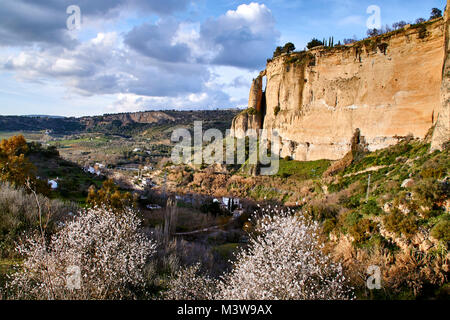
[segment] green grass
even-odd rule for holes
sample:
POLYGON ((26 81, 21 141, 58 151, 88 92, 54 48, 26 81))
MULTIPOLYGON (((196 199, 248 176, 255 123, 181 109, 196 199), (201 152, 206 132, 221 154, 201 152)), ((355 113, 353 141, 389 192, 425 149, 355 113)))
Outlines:
POLYGON ((295 160, 288 161, 284 159, 280 159, 280 168, 277 176, 285 178, 290 177, 299 180, 319 179, 328 168, 330 165, 330 161, 326 160, 312 161, 307 162, 293 161, 295 160))

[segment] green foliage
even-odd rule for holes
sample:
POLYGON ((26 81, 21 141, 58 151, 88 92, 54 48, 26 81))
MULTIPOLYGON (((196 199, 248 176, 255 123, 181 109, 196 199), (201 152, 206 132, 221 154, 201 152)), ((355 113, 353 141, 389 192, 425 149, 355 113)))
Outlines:
POLYGON ((275 117, 278 116, 278 115, 281 110, 280 106, 278 105, 277 105, 274 110, 274 113, 275 117))
POLYGON ((433 8, 431 12, 430 20, 436 19, 442 17, 442 12, 441 10, 437 8, 433 8))
POLYGON ((211 200, 212 201, 208 201, 202 204, 201 209, 200 207, 201 212, 206 213, 204 214, 208 213, 213 215, 216 216, 222 215, 223 213, 219 203, 211 200))
POLYGON ((450 216, 447 215, 447 216, 441 219, 434 227, 431 232, 431 235, 436 239, 443 242, 444 243, 449 243, 450 241, 450 216))
POLYGON ((369 219, 359 219, 357 222, 349 226, 347 229, 349 233, 353 238, 356 244, 357 243, 361 243, 366 241, 370 239, 371 235, 375 232, 378 232, 377 225, 376 223, 375 223, 369 219))
POLYGON ((277 176, 281 177, 285 176, 289 176, 298 180, 304 180, 315 179, 320 178, 330 165, 330 161, 326 160, 313 161, 305 162, 296 161, 292 160, 280 159, 280 167, 277 176))
POLYGON ((397 209, 393 209, 391 213, 387 215, 383 218, 383 223, 387 230, 394 233, 398 235, 403 235, 408 238, 410 238, 416 234, 418 230, 418 226, 416 220, 411 216, 407 216, 405 215, 397 209))
POLYGON ((274 52, 273 57, 274 58, 275 58, 282 55, 283 54, 289 54, 295 51, 296 48, 294 44, 290 42, 287 42, 283 47, 279 46, 278 46, 274 52))
POLYGON ((313 203, 308 206, 306 211, 307 215, 316 221, 323 222, 327 220, 331 220, 336 219, 338 215, 340 210, 339 206, 335 205, 330 205, 323 202, 316 202, 318 203, 313 203))
POLYGON ((329 234, 336 228, 336 223, 337 223, 335 218, 330 218, 332 219, 326 219, 323 223, 323 224, 322 228, 324 233, 328 235, 329 234))
POLYGON ((377 216, 383 212, 382 210, 378 205, 376 199, 372 198, 370 198, 367 202, 362 208, 362 213, 369 215, 377 216))
POLYGON ((245 111, 250 115, 256 115, 257 113, 256 109, 254 108, 249 108, 245 111))
POLYGON ((307 44, 307 48, 310 49, 314 48, 315 47, 324 45, 325 44, 321 41, 315 38, 314 38, 307 44))
POLYGON ((89 193, 87 198, 87 202, 90 206, 95 207, 105 207, 119 212, 127 208, 135 206, 136 201, 131 194, 127 192, 123 193, 119 191, 119 187, 116 185, 112 179, 110 179, 105 181, 100 189, 98 190, 93 186, 89 189, 89 193))
POLYGON ((339 203, 345 207, 349 209, 355 209, 359 207, 360 205, 360 203, 361 195, 357 194, 354 195, 349 197, 342 197, 339 199, 339 203))

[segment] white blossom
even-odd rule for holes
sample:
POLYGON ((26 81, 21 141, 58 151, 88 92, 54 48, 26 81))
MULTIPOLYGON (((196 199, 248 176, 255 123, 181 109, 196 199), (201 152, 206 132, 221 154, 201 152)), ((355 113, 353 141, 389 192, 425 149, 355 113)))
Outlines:
POLYGON ((17 248, 25 259, 20 272, 13 275, 9 286, 16 294, 16 298, 35 299, 124 299, 136 298, 134 293, 145 285, 144 270, 147 259, 155 252, 155 245, 139 232, 140 221, 131 209, 118 214, 99 208, 94 208, 83 212, 60 231, 52 237, 48 244, 44 244, 40 237, 29 238, 17 248), (79 290, 72 289, 67 286, 68 277, 67 270, 74 267, 78 268, 81 272, 81 285, 79 290))

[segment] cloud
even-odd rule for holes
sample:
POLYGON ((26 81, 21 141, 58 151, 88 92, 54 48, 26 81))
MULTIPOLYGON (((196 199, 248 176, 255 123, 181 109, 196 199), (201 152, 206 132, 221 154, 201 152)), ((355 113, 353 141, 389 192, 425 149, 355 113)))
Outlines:
POLYGON ((172 62, 187 62, 190 56, 190 49, 186 44, 180 43, 174 43, 173 40, 179 28, 179 23, 172 18, 161 20, 154 25, 148 24, 144 24, 133 28, 129 33, 125 35, 125 43, 133 49, 146 56, 163 61, 172 62))
POLYGON ((127 93, 146 96, 169 97, 202 92, 210 78, 210 73, 207 66, 191 63, 176 63, 166 62, 149 58, 128 50, 121 45, 121 40, 115 32, 106 34, 99 33, 96 38, 79 45, 72 50, 62 49, 58 50, 22 51, 18 56, 9 56, 2 65, 3 69, 15 72, 18 78, 29 81, 41 81, 41 79, 57 79, 63 82, 73 91, 82 95, 110 94, 127 93))
POLYGON ((189 94, 176 97, 151 97, 132 94, 118 94, 116 101, 105 108, 105 112, 110 113, 135 112, 139 111, 173 109, 183 110, 206 109, 216 109, 220 107, 225 108, 235 107, 237 105, 230 102, 230 98, 227 94, 221 91, 213 91, 207 91, 196 94, 189 94))
POLYGON ((202 25, 200 31, 201 41, 204 41, 209 48, 217 53, 211 62, 212 64, 241 67, 251 69, 257 69, 262 67, 265 63, 266 58, 271 55, 275 47, 280 34, 275 28, 275 21, 271 11, 263 4, 253 3, 240 5, 235 11, 231 10, 225 14, 216 19, 209 19, 202 25))
MULTIPOLYGON (((235 10, 230 10, 224 15, 201 22, 179 21, 173 16, 164 15, 187 6, 190 0, 168 0, 165 7, 160 7, 161 1, 128 0, 96 1, 82 0, 78 2, 84 15, 93 22, 114 14, 118 8, 139 8, 160 14, 155 23, 147 22, 131 27, 129 31, 98 32, 93 37, 90 30, 82 35, 90 39, 81 41, 71 38, 66 29, 65 0, 49 0, 44 3, 36 3, 30 0, 18 0, 13 7, 11 0, 6 0, 5 11, 0 12, 0 45, 9 46, 0 55, 0 70, 5 70, 14 75, 15 79, 27 83, 38 83, 46 87, 56 84, 63 84, 69 96, 93 97, 98 96, 117 97, 117 102, 108 105, 108 111, 128 111, 175 108, 183 109, 229 107, 246 104, 249 83, 252 76, 250 71, 262 68, 268 55, 272 53, 279 35, 275 28, 275 22, 271 12, 265 5, 255 3, 241 5, 235 10), (1 19, 8 16, 13 17, 21 16, 21 20, 15 24, 1 19), (229 70, 219 77, 213 71, 219 69, 229 70)), ((121 14, 120 18, 127 18, 121 14)))
POLYGON ((60 45, 66 47, 73 46, 77 43, 71 36, 66 27, 66 22, 68 17, 66 10, 69 6, 75 4, 79 6, 81 10, 82 17, 100 19, 109 17, 112 15, 117 15, 124 10, 132 10, 140 12, 149 12, 164 16, 186 8, 190 0, 110 0, 106 1, 80 0, 75 1, 71 0, 48 0, 44 1, 28 0, 3 0, 1 4, 0 17, 0 46, 18 46, 40 44, 60 45))

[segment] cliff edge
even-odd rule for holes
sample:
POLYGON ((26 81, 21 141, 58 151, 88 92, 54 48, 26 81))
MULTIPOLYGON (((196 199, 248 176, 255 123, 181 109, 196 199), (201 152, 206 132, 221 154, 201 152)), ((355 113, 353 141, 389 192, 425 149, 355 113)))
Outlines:
POLYGON ((249 99, 249 109, 235 118, 231 132, 240 139, 246 130, 263 128, 269 131, 276 130, 282 139, 281 157, 289 156, 302 162, 322 159, 339 160, 350 151, 352 137, 358 129, 371 152, 397 143, 399 138, 411 135, 418 138, 424 138, 432 126, 436 128, 432 146, 441 146, 448 138, 449 111, 448 48, 448 8, 445 17, 412 26, 373 38, 363 40, 350 45, 327 48, 321 47, 306 51, 281 56, 269 61, 266 68, 253 83, 249 99), (265 76, 267 85, 263 88, 265 76))

